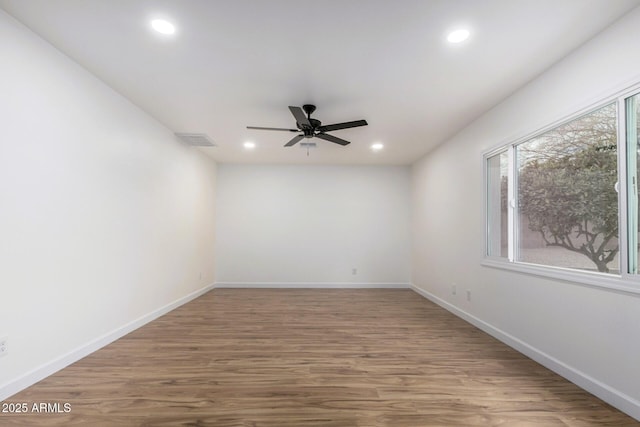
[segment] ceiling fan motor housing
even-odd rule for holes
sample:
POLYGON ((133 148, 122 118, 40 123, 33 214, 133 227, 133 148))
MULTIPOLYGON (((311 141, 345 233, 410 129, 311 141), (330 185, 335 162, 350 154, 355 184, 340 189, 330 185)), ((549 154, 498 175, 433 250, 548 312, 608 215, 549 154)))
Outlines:
POLYGON ((313 138, 316 132, 316 130, 321 124, 320 120, 310 118, 310 115, 316 110, 316 106, 311 104, 305 104, 302 108, 305 113, 306 113, 310 126, 305 123, 301 124, 296 121, 296 126, 301 130, 302 130, 305 138, 313 138))
POLYGON ((296 123, 298 128, 303 131, 305 137, 310 138, 314 136, 316 130, 320 125, 321 127, 321 121, 314 119, 309 119, 311 126, 303 125, 296 123))

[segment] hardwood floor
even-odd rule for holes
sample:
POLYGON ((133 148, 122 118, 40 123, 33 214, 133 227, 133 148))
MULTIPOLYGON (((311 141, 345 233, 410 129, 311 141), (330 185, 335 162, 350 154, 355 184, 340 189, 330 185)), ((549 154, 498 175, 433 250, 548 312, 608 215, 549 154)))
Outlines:
POLYGON ((151 323, 18 394, 5 402, 48 403, 71 404, 71 413, 0 414, 0 425, 45 426, 206 426, 502 426, 636 426, 638 422, 409 290, 298 290, 216 289, 151 323))

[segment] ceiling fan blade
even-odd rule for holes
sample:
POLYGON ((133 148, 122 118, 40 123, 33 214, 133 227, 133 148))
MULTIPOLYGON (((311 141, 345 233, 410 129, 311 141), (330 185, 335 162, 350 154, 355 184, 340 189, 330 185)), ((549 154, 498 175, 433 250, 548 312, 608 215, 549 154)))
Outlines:
POLYGON ((289 147, 294 145, 300 141, 300 140, 304 139, 304 135, 302 134, 300 134, 291 139, 286 145, 285 143, 285 147, 289 147))
POLYGON ((319 131, 324 132, 332 131, 368 125, 367 120, 356 120, 358 121, 353 121, 341 123, 327 125, 321 126, 317 128, 319 131))
POLYGON ((247 129, 267 130, 278 131, 284 131, 297 132, 300 130, 298 129, 281 128, 263 127, 247 126, 247 129))
POLYGON ((313 136, 328 141, 344 146, 345 146, 351 143, 350 142, 345 140, 328 134, 323 133, 319 133, 313 136))
POLYGON ((303 110, 299 107, 294 106, 290 106, 288 107, 295 118, 297 122, 300 126, 311 127, 311 124, 308 119, 303 110))

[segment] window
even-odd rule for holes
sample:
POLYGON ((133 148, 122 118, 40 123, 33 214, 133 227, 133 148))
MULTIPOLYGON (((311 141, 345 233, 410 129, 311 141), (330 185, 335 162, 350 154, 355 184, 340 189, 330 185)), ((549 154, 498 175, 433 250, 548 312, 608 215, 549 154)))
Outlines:
MULTIPOLYGON (((524 263, 612 274, 620 274, 620 261, 618 181, 618 131, 617 102, 612 102, 577 118, 539 134, 532 138, 516 143, 486 157, 487 213, 487 239, 486 256, 516 263, 524 263)), ((627 122, 633 115, 633 131, 628 132, 635 145, 628 150, 634 153, 630 180, 638 175, 636 158, 638 151, 637 136, 639 99, 634 97, 627 100, 627 122)), ((637 193, 630 193, 628 204, 629 217, 638 218, 637 193)), ((638 264, 637 237, 637 226, 631 233, 634 238, 634 265, 638 264)))
POLYGON ((640 95, 636 95, 625 99, 626 119, 627 161, 627 180, 628 184, 627 197, 627 218, 632 219, 629 222, 627 230, 628 248, 628 272, 632 274, 638 274, 638 259, 640 252, 638 249, 638 226, 640 211, 638 208, 638 180, 640 162, 638 157, 640 156, 640 147, 638 141, 640 121, 640 95))
POLYGON ((504 151, 488 158, 487 163, 487 241, 487 252, 488 256, 508 258, 508 210, 507 206, 508 202, 508 152, 504 151))
POLYGON ((616 191, 617 175, 617 124, 615 104, 610 104, 516 146, 518 219, 516 260, 523 262, 603 272, 619 272, 618 251, 618 196, 616 191))

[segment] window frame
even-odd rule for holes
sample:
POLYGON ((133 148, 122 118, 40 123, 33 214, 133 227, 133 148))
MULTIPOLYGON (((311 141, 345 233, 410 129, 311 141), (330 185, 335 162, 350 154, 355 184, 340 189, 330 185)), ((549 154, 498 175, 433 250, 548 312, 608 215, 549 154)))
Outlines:
MULTIPOLYGON (((512 156, 508 147, 502 147, 491 154, 485 156, 483 172, 484 192, 484 211, 485 235, 484 233, 485 248, 484 257, 490 259, 505 260, 505 257, 501 256, 489 255, 490 249, 489 250, 490 245, 493 241, 490 236, 492 230, 490 226, 489 213, 489 173, 488 160, 496 156, 500 156, 506 153, 508 158, 508 165, 512 164, 512 156)), ((512 238, 513 231, 511 225, 512 210, 508 208, 507 219, 507 247, 508 253, 506 259, 511 261, 511 247, 510 243, 512 238)), ((511 185, 511 168, 508 168, 507 175, 508 185, 511 185)), ((510 187, 507 190, 507 195, 510 195, 510 187)), ((509 204, 509 200, 507 200, 507 204, 509 204)))
POLYGON ((481 265, 488 267, 511 271, 539 277, 554 279, 570 283, 622 292, 640 296, 640 273, 629 273, 628 204, 627 142, 627 114, 626 103, 627 99, 640 94, 640 83, 633 86, 627 86, 612 95, 587 104, 560 119, 497 145, 482 154, 483 167, 483 198, 484 232, 482 260, 481 265), (614 103, 616 108, 618 145, 617 149, 618 197, 618 231, 620 274, 595 272, 569 268, 529 263, 517 260, 517 216, 514 208, 517 176, 517 165, 515 161, 516 146, 606 106, 614 103), (490 241, 488 204, 489 190, 488 160, 492 157, 507 151, 509 160, 508 175, 508 258, 488 256, 488 246, 490 241))

